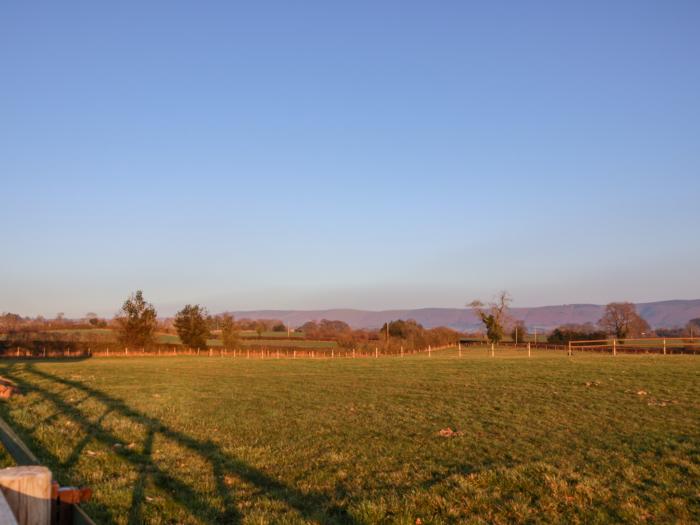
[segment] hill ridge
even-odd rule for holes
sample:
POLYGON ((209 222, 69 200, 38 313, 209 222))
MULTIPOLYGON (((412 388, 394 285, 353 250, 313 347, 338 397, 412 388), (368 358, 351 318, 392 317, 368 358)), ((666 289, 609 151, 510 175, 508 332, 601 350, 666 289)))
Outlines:
MULTIPOLYGON (((305 322, 323 319, 342 320, 354 328, 377 328, 387 321, 398 319, 414 319, 426 327, 445 326, 461 330, 480 328, 480 324, 469 308, 429 307, 420 308, 401 308, 377 310, 369 310, 353 308, 338 308, 299 310, 287 309, 235 310, 229 312, 237 318, 265 319, 278 319, 293 326, 299 326, 305 322)), ((605 306, 586 303, 567 304, 530 307, 511 307, 511 313, 516 319, 524 321, 529 328, 549 329, 568 323, 596 323, 602 315, 605 306)), ((674 299, 661 301, 636 303, 639 312, 650 324, 653 328, 683 326, 691 319, 700 317, 700 299, 689 300, 674 299)))

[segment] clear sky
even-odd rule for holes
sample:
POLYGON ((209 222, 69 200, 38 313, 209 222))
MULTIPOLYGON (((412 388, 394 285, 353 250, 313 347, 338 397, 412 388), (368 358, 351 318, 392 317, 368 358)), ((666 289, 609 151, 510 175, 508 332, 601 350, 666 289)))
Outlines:
POLYGON ((488 298, 499 289, 509 289, 517 305, 700 298, 700 4, 697 0, 589 2, 379 2, 168 2, 2 2, 0 14, 0 310, 32 315, 114 313, 128 294, 138 288, 166 314, 187 302, 200 302, 211 309, 461 306, 475 297, 488 298))

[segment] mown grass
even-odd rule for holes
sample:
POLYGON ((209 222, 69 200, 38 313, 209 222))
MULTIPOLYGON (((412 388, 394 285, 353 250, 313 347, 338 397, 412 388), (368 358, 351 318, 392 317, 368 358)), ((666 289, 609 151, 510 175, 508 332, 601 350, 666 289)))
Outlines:
POLYGON ((505 523, 520 522, 543 523, 696 523, 700 518, 700 358, 689 356, 576 355, 571 360, 561 353, 535 352, 531 360, 522 352, 500 352, 492 359, 484 349, 471 349, 459 360, 454 351, 402 358, 315 360, 234 360, 229 358, 95 359, 76 362, 2 361, 0 374, 16 381, 26 394, 0 405, 1 413, 64 484, 90 485, 96 491, 87 508, 99 523, 414 523, 505 523), (448 439, 437 433, 447 426, 459 432, 448 439))

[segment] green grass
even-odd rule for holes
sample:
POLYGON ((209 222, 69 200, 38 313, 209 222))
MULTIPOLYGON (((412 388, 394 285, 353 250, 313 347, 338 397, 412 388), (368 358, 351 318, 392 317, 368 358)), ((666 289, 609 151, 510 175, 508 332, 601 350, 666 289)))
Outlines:
MULTIPOLYGON (((292 332, 288 334, 286 330, 282 332, 270 331, 266 331, 261 334, 262 338, 269 339, 284 338, 282 339, 295 338, 303 338, 304 334, 301 332, 292 332)), ((259 338, 257 331, 251 330, 242 330, 240 333, 241 337, 246 338, 259 338)))
POLYGON ((691 356, 578 355, 569 360, 563 353, 535 352, 531 360, 522 352, 500 352, 492 359, 484 349, 471 349, 459 360, 453 350, 406 358, 315 360, 253 360, 224 358, 94 359, 77 362, 1 361, 0 374, 18 382, 26 395, 1 403, 0 412, 64 484, 90 485, 96 493, 86 508, 98 523, 414 523, 514 523, 691 523, 700 521, 700 358, 691 356), (438 430, 449 426, 461 433, 451 438, 439 437, 438 430))
MULTIPOLYGON (((240 346, 245 347, 288 347, 326 349, 337 347, 337 343, 333 341, 304 340, 301 333, 291 334, 291 338, 287 338, 287 333, 273 332, 264 332, 259 339, 256 332, 243 332, 241 336, 240 346)), ((66 329, 48 330, 46 334, 59 334, 83 342, 117 343, 116 333, 111 328, 86 328, 84 329, 66 329)), ((155 341, 159 344, 181 345, 181 340, 177 334, 157 333, 155 341)), ((207 340, 207 346, 214 347, 222 347, 221 339, 212 338, 207 340)), ((0 334, 0 340, 4 337, 0 334)))

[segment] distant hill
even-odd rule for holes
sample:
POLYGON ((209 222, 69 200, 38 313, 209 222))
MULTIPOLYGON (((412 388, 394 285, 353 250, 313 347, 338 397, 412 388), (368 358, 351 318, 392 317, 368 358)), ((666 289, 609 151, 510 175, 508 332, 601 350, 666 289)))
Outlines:
MULTIPOLYGON (((403 309, 376 311, 348 309, 308 310, 271 310, 237 311, 230 312, 237 318, 264 319, 278 319, 294 327, 301 325, 308 321, 324 319, 344 321, 354 328, 378 328, 387 320, 406 319, 414 319, 426 327, 446 326, 460 330, 470 330, 482 327, 469 308, 422 308, 420 309, 403 309)), ((529 328, 551 329, 566 323, 595 323, 601 318, 604 309, 604 305, 582 304, 573 304, 525 308, 514 308, 510 310, 514 317, 524 321, 529 328)), ((637 309, 653 328, 683 326, 692 318, 700 318, 700 299, 696 300, 672 300, 637 304, 637 309)))

